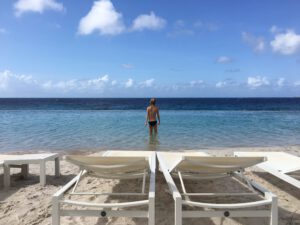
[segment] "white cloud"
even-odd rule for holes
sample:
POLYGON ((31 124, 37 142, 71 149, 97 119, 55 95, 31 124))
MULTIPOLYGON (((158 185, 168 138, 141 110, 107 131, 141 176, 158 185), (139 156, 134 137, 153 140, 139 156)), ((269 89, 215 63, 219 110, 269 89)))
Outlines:
POLYGON ((285 84, 285 80, 286 82, 285 78, 279 78, 276 82, 277 86, 280 87, 284 86, 285 84))
POLYGON ((64 81, 55 82, 51 81, 47 81, 43 83, 41 83, 41 87, 47 90, 60 90, 64 92, 74 91, 78 91, 87 90, 85 91, 94 90, 102 90, 109 85, 110 85, 109 80, 109 76, 107 75, 102 75, 104 76, 99 76, 98 78, 83 80, 72 79, 64 81))
POLYGON ((274 40, 270 42, 271 48, 272 46, 273 51, 284 55, 290 55, 295 53, 299 51, 300 49, 300 35, 296 34, 294 30, 288 30, 286 33, 282 33, 276 34, 274 40))
POLYGON ((217 58, 216 61, 217 63, 221 64, 225 64, 233 62, 233 59, 227 56, 221 56, 217 58))
POLYGON ((46 10, 63 11, 64 8, 62 3, 60 3, 55 0, 19 0, 14 4, 15 14, 16 16, 20 16, 24 13, 27 12, 31 12, 42 13, 46 10))
POLYGON ((134 68, 134 65, 125 63, 125 64, 120 65, 125 69, 130 69, 134 68))
POLYGON ((0 72, 0 89, 6 89, 7 87, 7 83, 12 75, 10 71, 6 70, 2 72, 0 72))
POLYGON ((202 80, 194 80, 190 82, 190 86, 192 87, 201 86, 202 86, 206 83, 202 80))
POLYGON ((59 80, 55 81, 51 80, 36 80, 33 76, 13 73, 8 70, 0 72, 0 97, 25 97, 74 96, 104 96, 108 97, 133 96, 146 96, 150 94, 150 90, 154 89, 158 94, 179 97, 186 94, 207 93, 207 96, 212 96, 220 90, 230 92, 233 91, 237 91, 240 93, 247 93, 248 89, 245 88, 248 87, 254 90, 260 87, 270 87, 266 90, 273 92, 276 91, 283 94, 294 93, 299 90, 300 84, 300 80, 291 82, 289 82, 284 78, 274 79, 270 80, 262 76, 249 76, 246 82, 238 82, 230 78, 214 83, 207 83, 202 80, 195 80, 188 82, 183 82, 175 83, 169 82, 164 84, 162 83, 157 83, 153 78, 141 81, 136 81, 130 78, 124 82, 112 79, 107 75, 102 75, 94 78, 86 79, 75 79, 59 80))
POLYGON ((282 30, 275 25, 273 25, 270 29, 271 34, 272 33, 276 33, 281 31, 282 30))
POLYGON ((109 79, 109 76, 108 75, 104 75, 104 76, 94 79, 91 79, 87 81, 87 86, 91 86, 95 88, 102 88, 104 84, 108 83, 109 79))
POLYGON ((142 82, 140 84, 141 87, 152 87, 154 83, 155 80, 152 78, 153 79, 149 79, 142 82))
POLYGON ((221 88, 229 86, 234 86, 239 85, 232 79, 228 78, 228 79, 221 81, 217 82, 216 85, 217 88, 221 88))
POLYGON ((132 26, 132 30, 137 31, 141 31, 146 29, 153 30, 158 30, 164 28, 166 25, 166 20, 158 16, 156 16, 154 12, 150 12, 150 14, 143 14, 138 16, 133 22, 132 26))
POLYGON ((174 27, 184 27, 185 26, 185 22, 182 20, 177 20, 176 22, 175 20, 174 27))
POLYGON ((221 88, 226 86, 226 82, 224 81, 220 81, 216 83, 216 87, 221 88))
POLYGON ((299 81, 294 82, 294 86, 298 86, 296 87, 300 86, 300 80, 297 80, 299 81))
POLYGON ((263 37, 256 37, 248 33, 244 32, 242 32, 242 37, 243 41, 253 48, 253 51, 256 52, 261 52, 265 50, 265 42, 263 37))
MULTIPOLYGON (((122 85, 118 85, 119 82, 116 80, 111 80, 109 75, 103 75, 95 78, 87 79, 73 79, 53 81, 53 80, 38 81, 29 75, 20 75, 14 74, 8 70, 0 72, 0 97, 2 93, 3 94, 14 93, 18 93, 22 96, 23 93, 30 94, 34 90, 42 95, 48 93, 53 94, 72 94, 103 93, 106 91, 111 91, 113 90, 118 91, 133 87, 135 86, 134 80, 130 78, 122 85)), ((155 81, 153 78, 138 82, 136 86, 140 89, 154 87, 155 81)))
POLYGON ((27 86, 37 86, 38 84, 38 82, 30 75, 21 75, 13 74, 11 71, 7 70, 2 71, 4 72, 0 72, 0 90, 11 90, 13 89, 17 90, 27 86))
POLYGON ((8 31, 4 28, 0 28, 0 34, 8 34, 8 31))
POLYGON ((74 90, 79 90, 81 89, 81 85, 79 81, 75 79, 71 79, 73 80, 61 81, 53 85, 52 88, 56 88, 60 89, 65 92, 71 91, 74 90))
POLYGON ((185 22, 182 20, 177 20, 173 25, 173 30, 166 35, 169 37, 186 36, 193 35, 195 33, 194 30, 191 29, 187 27, 185 22))
POLYGON ((78 33, 82 35, 88 35, 96 31, 99 31, 100 35, 117 35, 125 31, 125 26, 123 23, 122 14, 117 12, 114 7, 110 0, 98 0, 100 1, 95 1, 91 9, 86 16, 81 19, 79 25, 78 29, 78 33))
POLYGON ((219 30, 219 26, 215 23, 211 22, 204 22, 199 20, 197 21, 193 24, 194 27, 199 29, 203 29, 213 32, 213 31, 217 31, 219 30))
POLYGON ((204 25, 205 24, 201 21, 199 20, 195 22, 194 25, 195 28, 202 28, 204 25))
POLYGON ((219 26, 217 24, 213 23, 206 23, 205 25, 207 30, 210 31, 215 31, 219 30, 219 26))
POLYGON ((125 87, 128 88, 132 87, 134 82, 133 79, 129 78, 125 83, 125 87))
POLYGON ((253 89, 263 86, 267 86, 271 83, 269 81, 266 77, 256 76, 254 77, 248 77, 247 81, 247 85, 251 88, 253 89))
POLYGON ((41 87, 45 89, 49 89, 49 90, 54 86, 52 81, 46 81, 44 84, 43 82, 41 86, 43 86, 41 87))

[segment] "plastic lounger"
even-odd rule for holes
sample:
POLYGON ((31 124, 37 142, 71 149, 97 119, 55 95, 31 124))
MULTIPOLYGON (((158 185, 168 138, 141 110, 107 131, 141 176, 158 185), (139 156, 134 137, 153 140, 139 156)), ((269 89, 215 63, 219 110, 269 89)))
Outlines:
POLYGON ((154 225, 155 221, 155 175, 156 159, 155 152, 143 151, 107 151, 99 156, 66 156, 66 159, 72 163, 80 167, 80 173, 72 180, 53 195, 52 202, 52 225, 60 225, 60 216, 72 216, 95 217, 133 217, 148 218, 148 225, 154 225), (143 180, 141 193, 103 193, 81 192, 76 191, 78 183, 84 176, 92 176, 104 179, 134 179, 139 178, 143 180), (99 195, 116 196, 147 196, 146 200, 141 200, 118 203, 103 203, 88 201, 80 201, 70 200, 72 198, 64 199, 64 196, 70 188, 73 188, 70 193, 70 198, 73 195, 86 195, 95 196, 99 195), (148 206, 148 210, 123 210, 134 206, 148 206), (80 209, 62 209, 62 205, 77 206, 82 208, 80 209), (146 178, 149 178, 149 192, 145 193, 146 178))
POLYGON ((4 187, 7 188, 10 186, 10 168, 12 167, 16 167, 21 168, 22 172, 25 178, 28 174, 29 166, 29 164, 39 164, 40 166, 40 184, 44 187, 46 183, 46 162, 49 161, 54 160, 55 164, 55 176, 59 176, 60 174, 59 154, 55 153, 43 153, 41 154, 34 154, 12 155, 0 155, 0 166, 2 166, 4 171, 4 187))
POLYGON ((300 180, 296 179, 287 173, 289 173, 296 172, 300 170, 300 157, 295 156, 288 153, 282 152, 235 152, 234 154, 237 156, 263 156, 267 158, 267 161, 263 162, 256 166, 262 169, 284 181, 300 189, 300 180))
POLYGON ((245 177, 243 173, 245 168, 264 161, 264 157, 212 157, 199 152, 179 153, 172 153, 158 152, 157 155, 159 161, 159 165, 163 173, 175 202, 175 225, 182 225, 182 218, 213 217, 270 217, 270 225, 278 225, 278 220, 277 197, 259 185, 245 177), (184 179, 192 179, 196 180, 200 179, 215 179, 228 176, 236 178, 248 186, 252 192, 244 193, 191 193, 187 192, 184 182, 184 179), (264 199, 256 201, 237 203, 210 203, 190 200, 194 196, 208 196, 212 197, 217 196, 240 196, 255 195, 258 194, 264 199), (183 210, 182 205, 185 205, 202 208, 202 210, 183 210), (178 177, 181 185, 182 193, 180 193, 173 179, 174 177, 178 177), (253 209, 257 206, 269 206, 269 210, 253 209))

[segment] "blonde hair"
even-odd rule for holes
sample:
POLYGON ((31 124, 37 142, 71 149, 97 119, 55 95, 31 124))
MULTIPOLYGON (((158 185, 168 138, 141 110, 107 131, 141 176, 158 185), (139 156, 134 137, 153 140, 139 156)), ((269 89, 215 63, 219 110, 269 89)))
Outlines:
POLYGON ((155 97, 154 99, 153 97, 150 101, 150 105, 155 105, 156 101, 155 97))

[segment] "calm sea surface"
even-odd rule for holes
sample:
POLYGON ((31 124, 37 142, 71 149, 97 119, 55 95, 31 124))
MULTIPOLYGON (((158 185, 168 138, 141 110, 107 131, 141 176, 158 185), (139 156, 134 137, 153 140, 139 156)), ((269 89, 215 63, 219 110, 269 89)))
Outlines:
POLYGON ((157 99, 158 106, 161 110, 161 123, 158 136, 151 139, 148 134, 148 128, 144 126, 145 116, 145 109, 150 99, 0 99, 0 151, 43 150, 61 151, 111 149, 149 149, 153 150, 174 149, 191 149, 225 147, 279 146, 294 145, 300 145, 300 98, 232 98, 226 99, 214 98, 168 99, 157 99))

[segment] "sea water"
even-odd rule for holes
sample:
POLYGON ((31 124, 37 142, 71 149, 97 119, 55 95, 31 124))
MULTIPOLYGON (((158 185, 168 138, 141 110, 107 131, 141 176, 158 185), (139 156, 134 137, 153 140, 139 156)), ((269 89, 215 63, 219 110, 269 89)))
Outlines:
POLYGON ((0 151, 35 151, 40 150, 63 151, 73 151, 82 150, 93 151, 105 149, 161 150, 195 149, 233 147, 251 147, 300 145, 300 99, 296 98, 246 99, 185 99, 158 99, 157 102, 160 108, 161 124, 158 128, 158 135, 154 137, 149 137, 148 127, 145 126, 146 107, 150 99, 0 99, 0 151))

